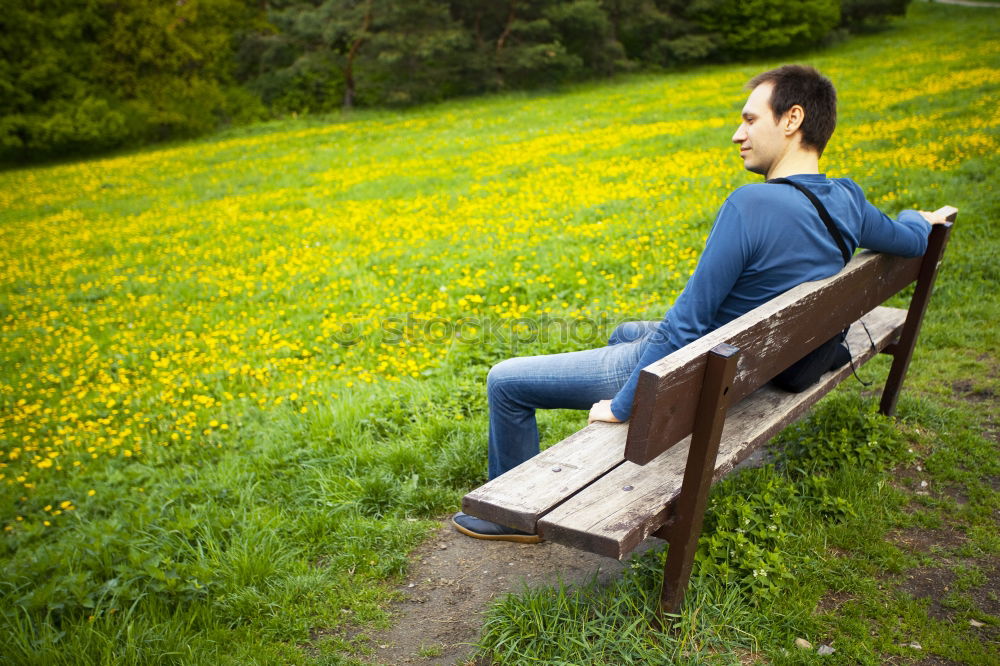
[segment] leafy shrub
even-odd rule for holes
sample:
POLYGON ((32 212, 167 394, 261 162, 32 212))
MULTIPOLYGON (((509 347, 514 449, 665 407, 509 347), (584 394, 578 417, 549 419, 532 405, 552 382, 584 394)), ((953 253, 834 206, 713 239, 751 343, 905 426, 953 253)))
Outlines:
POLYGON ((851 503, 831 490, 833 474, 845 466, 879 470, 900 459, 904 452, 904 441, 890 419, 877 413, 874 405, 855 395, 837 395, 825 400, 809 418, 786 429, 775 441, 783 446, 780 468, 773 465, 745 472, 715 487, 706 510, 704 526, 695 561, 694 576, 726 586, 737 585, 751 599, 773 599, 787 584, 797 560, 789 554, 796 550, 791 541, 798 538, 789 515, 804 512, 825 523, 840 522, 858 515, 851 503))
POLYGON ((695 561, 695 576, 710 578, 725 586, 737 583, 751 597, 772 598, 780 591, 785 581, 791 577, 789 558, 785 552, 785 547, 792 534, 788 524, 789 506, 796 498, 796 487, 769 468, 756 475, 752 484, 739 484, 739 492, 714 493, 706 510, 705 522, 695 561))
POLYGON ((859 395, 842 394, 826 399, 808 420, 799 422, 786 429, 775 441, 782 446, 782 461, 792 471, 802 475, 831 473, 847 464, 870 468, 880 469, 900 459, 905 452, 905 440, 895 428, 891 418, 879 414, 874 403, 864 401, 859 395))
POLYGON ((14 113, 0 117, 0 156, 37 154, 46 155, 59 152, 76 152, 111 147, 128 140, 132 132, 127 111, 119 106, 115 108, 108 99, 91 95, 82 98, 49 105, 34 112, 14 113))
POLYGON ((718 41, 720 56, 733 57, 749 54, 800 49, 817 43, 837 25, 840 17, 838 0, 696 0, 689 5, 687 16, 697 23, 703 31, 718 41))

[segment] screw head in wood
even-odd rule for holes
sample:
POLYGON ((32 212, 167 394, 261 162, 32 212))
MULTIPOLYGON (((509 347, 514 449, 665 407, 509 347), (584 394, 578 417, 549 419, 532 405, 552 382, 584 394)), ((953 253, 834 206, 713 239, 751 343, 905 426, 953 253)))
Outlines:
POLYGON ((555 466, 551 468, 551 471, 556 472, 561 472, 561 469, 563 469, 559 466, 555 466))
POLYGON ((623 491, 627 491, 626 492, 634 490, 632 485, 627 485, 623 487, 623 491))

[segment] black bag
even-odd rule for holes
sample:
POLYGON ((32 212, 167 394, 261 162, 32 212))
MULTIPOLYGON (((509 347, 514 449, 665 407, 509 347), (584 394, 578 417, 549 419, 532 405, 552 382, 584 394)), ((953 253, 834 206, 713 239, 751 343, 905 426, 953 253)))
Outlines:
MULTIPOLYGON (((841 367, 851 361, 851 355, 845 343, 848 328, 844 329, 780 373, 771 382, 780 389, 795 393, 801 392, 817 382, 824 373, 841 367)), ((831 216, 820 200, 806 187, 789 179, 779 178, 766 181, 770 183, 790 184, 807 196, 816 209, 828 230, 840 249, 846 265, 850 260, 851 254, 841 234, 834 224, 831 216)))
POLYGON ((847 333, 845 329, 793 364, 772 379, 772 383, 783 390, 795 393, 802 392, 817 382, 825 372, 839 368, 851 361, 850 353, 844 342, 847 333))

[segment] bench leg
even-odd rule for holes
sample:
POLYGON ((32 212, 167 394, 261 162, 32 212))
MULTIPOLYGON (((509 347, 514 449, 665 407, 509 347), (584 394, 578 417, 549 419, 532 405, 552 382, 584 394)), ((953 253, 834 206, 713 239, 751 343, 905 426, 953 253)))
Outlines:
POLYGON ((903 380, 910 362, 925 311, 927 307, 940 262, 951 231, 951 223, 943 225, 936 225, 929 236, 927 249, 920 267, 915 289, 898 342, 892 346, 893 361, 880 402, 880 413, 891 416, 895 410, 903 380))
POLYGON ((674 519, 663 532, 669 544, 661 593, 660 613, 674 613, 680 608, 691 571, 703 520, 703 516, 715 469, 715 463, 729 401, 729 394, 735 375, 739 353, 738 348, 725 344, 719 344, 708 355, 704 382, 698 406, 681 492, 674 506, 674 519))

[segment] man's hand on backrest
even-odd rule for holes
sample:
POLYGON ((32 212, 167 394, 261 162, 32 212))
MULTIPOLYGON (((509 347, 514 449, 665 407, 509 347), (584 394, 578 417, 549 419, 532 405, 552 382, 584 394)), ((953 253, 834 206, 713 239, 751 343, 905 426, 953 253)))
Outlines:
POLYGON ((917 211, 932 225, 944 224, 948 222, 947 218, 958 211, 957 209, 951 206, 945 206, 933 212, 923 211, 917 211))

